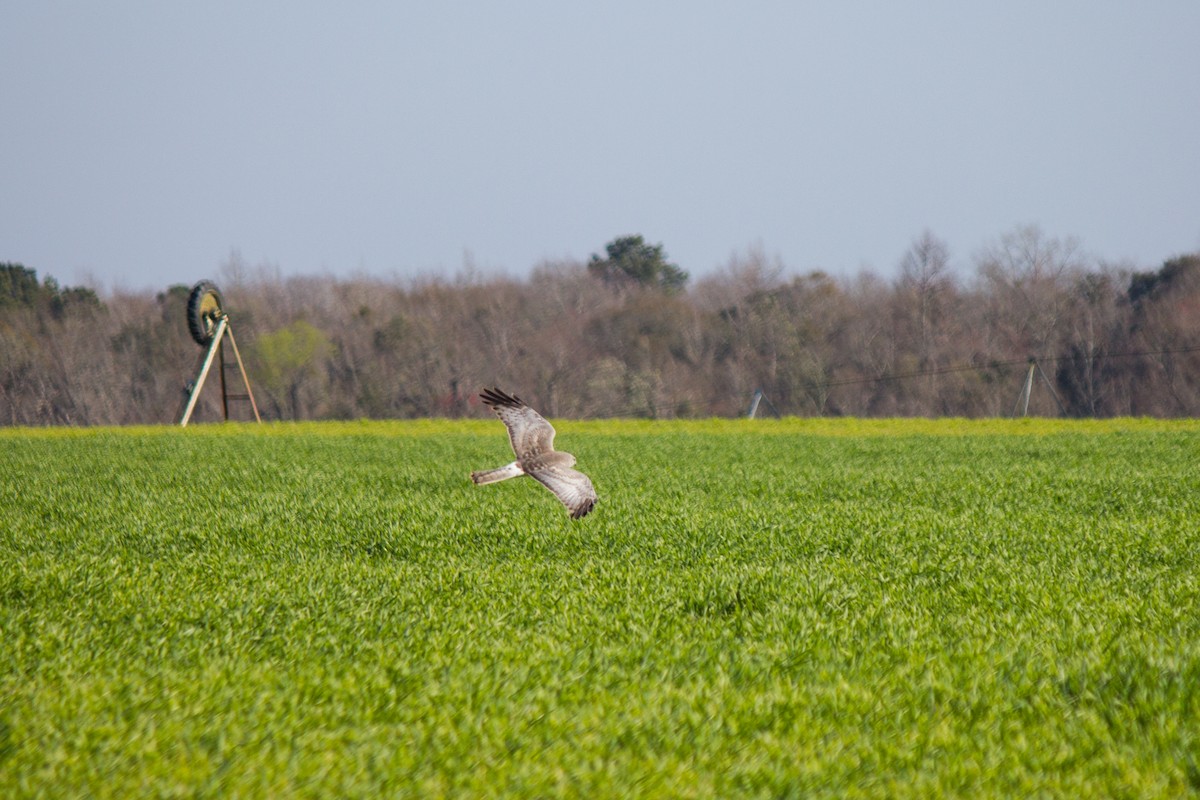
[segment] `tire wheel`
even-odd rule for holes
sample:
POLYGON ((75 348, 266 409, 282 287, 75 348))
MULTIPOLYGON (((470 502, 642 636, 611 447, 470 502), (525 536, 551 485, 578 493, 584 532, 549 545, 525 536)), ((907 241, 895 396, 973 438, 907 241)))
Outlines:
POLYGON ((210 344, 215 333, 219 318, 222 314, 223 301, 219 291, 212 281, 203 280, 197 283, 192 289, 188 299, 187 308, 188 328, 194 340, 203 347, 210 344))

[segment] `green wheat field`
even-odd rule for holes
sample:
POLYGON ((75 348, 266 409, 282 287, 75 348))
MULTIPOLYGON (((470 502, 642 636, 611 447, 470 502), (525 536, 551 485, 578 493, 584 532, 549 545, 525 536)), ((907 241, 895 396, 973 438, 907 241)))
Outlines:
POLYGON ((529 478, 476 488, 467 474, 511 459, 503 427, 495 420, 0 431, 0 796, 7 797, 931 797, 1170 797, 1200 794, 1200 423, 1194 421, 794 420, 558 423, 558 446, 575 454, 602 496, 594 514, 574 523, 551 495, 529 478))

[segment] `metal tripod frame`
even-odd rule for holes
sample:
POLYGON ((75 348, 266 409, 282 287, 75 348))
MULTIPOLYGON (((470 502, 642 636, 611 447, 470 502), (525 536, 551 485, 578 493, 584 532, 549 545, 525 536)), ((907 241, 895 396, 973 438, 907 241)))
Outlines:
MULTIPOLYGON (((197 377, 192 386, 186 405, 179 423, 181 427, 186 427, 191 417, 215 356, 222 345, 223 339, 227 334, 246 390, 244 398, 249 400, 256 421, 261 423, 261 419, 237 345, 226 314, 221 314, 205 355, 197 377)), ((228 401, 231 397, 240 398, 244 396, 228 394, 225 376, 225 361, 222 353, 220 376, 224 420, 229 421, 228 401)))

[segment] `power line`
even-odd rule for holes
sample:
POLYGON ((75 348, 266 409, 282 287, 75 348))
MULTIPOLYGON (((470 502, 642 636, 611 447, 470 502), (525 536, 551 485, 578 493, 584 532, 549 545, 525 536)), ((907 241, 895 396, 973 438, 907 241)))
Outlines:
MULTIPOLYGON (((855 378, 811 384, 814 388, 824 388, 892 381, 973 371, 981 372, 1016 366, 1026 366, 1032 362, 1055 362, 1073 360, 1081 357, 1070 355, 1059 355, 995 361, 980 365, 962 365, 867 378, 855 378)), ((1104 353, 1093 358, 1114 359, 1153 356, 1194 352, 1200 351, 1200 345, 1187 347, 1167 349, 1155 351, 1130 351, 1118 353, 1104 353)))
MULTIPOLYGON (((1082 357, 1073 355, 1056 355, 994 361, 983 364, 949 366, 928 370, 892 374, 871 378, 857 378, 806 384, 810 389, 833 388, 837 387, 904 380, 906 379, 966 372, 982 372, 1018 366, 1026 367, 1033 363, 1045 362, 1050 363, 1074 360, 1082 357)), ((1141 350, 1095 355, 1093 359, 1118 359, 1200 352, 1200 345, 1158 350, 1141 350)), ((678 406, 676 402, 638 404, 638 410, 652 410, 656 413, 672 410, 678 406)), ((623 416, 624 409, 588 417, 596 420, 623 416)), ((1049 379, 1043 372, 1043 376, 1049 384, 1049 379)))

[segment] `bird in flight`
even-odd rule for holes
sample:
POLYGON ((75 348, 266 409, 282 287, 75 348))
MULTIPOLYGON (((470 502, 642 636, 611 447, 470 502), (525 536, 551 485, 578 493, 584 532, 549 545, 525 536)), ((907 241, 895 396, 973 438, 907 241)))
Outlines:
POLYGON ((491 408, 506 425, 516 460, 502 467, 470 473, 472 481, 479 485, 492 483, 527 474, 544 485, 564 504, 573 519, 579 519, 592 511, 598 497, 589 477, 572 468, 577 461, 572 454, 553 449, 555 430, 549 422, 517 397, 506 393, 497 388, 483 390, 479 395, 482 402, 491 408))

